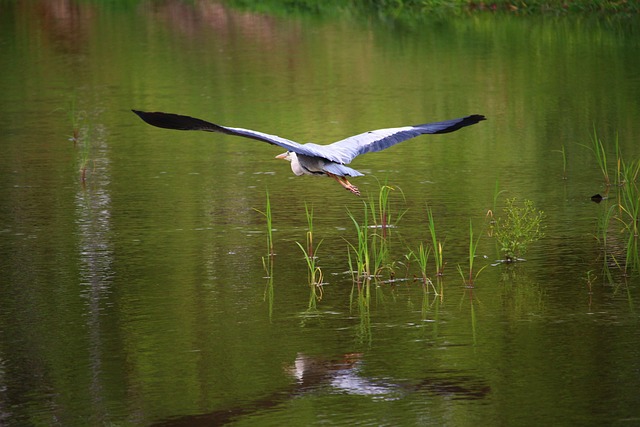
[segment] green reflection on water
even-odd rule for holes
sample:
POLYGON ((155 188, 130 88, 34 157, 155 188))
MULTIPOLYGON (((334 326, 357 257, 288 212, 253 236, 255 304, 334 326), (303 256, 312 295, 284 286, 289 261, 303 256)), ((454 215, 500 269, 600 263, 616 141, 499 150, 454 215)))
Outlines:
MULTIPOLYGON (((587 200, 600 189, 600 174, 589 152, 578 145, 587 142, 595 124, 605 141, 617 132, 625 158, 638 158, 638 39, 633 30, 586 20, 515 19, 489 16, 424 22, 422 26, 389 28, 343 18, 329 21, 238 12, 215 3, 150 3, 131 10, 101 8, 87 3, 5 2, 0 6, 1 110, 0 208, 2 297, 0 301, 0 390, 4 421, 10 424, 148 424, 157 420, 240 408, 237 416, 252 414, 264 422, 314 423, 319 414, 336 424, 387 418, 391 424, 454 420, 456 424, 548 423, 559 418, 582 424, 635 418, 638 360, 637 275, 594 283, 590 295, 583 280, 589 270, 602 279, 601 248, 592 236, 603 206, 587 200), (378 195, 379 181, 403 189, 406 209, 389 251, 398 258, 429 238, 426 206, 431 207, 445 251, 444 299, 427 300, 420 285, 376 286, 366 316, 351 311, 346 239, 356 238, 346 211, 359 212, 363 202, 327 179, 293 178, 287 164, 271 159, 280 152, 265 144, 214 135, 163 131, 146 127, 128 110, 132 108, 170 111, 277 134, 300 141, 331 142, 366 130, 482 113, 490 120, 458 134, 420 138, 357 160, 353 166, 369 174, 357 181, 365 198, 378 195), (547 235, 515 274, 501 266, 488 268, 477 278, 471 302, 453 268, 467 259, 469 219, 480 221, 493 205, 496 180, 507 196, 533 200, 549 215, 547 235), (314 239, 322 240, 323 298, 314 317, 304 317, 309 293, 305 263, 295 242, 306 232, 305 201, 314 205, 314 239), (253 209, 263 207, 268 187, 274 226, 273 296, 264 301, 264 218, 253 209), (73 99, 81 133, 91 130, 90 171, 83 186, 77 169, 84 153, 68 139, 75 127, 66 110, 73 99), (305 389, 287 370, 302 354, 319 361, 319 379, 305 389), (402 398, 389 391, 387 400, 360 394, 338 382, 341 366, 356 384, 401 387, 402 398), (566 147, 567 180, 562 159, 554 151, 566 147), (481 390, 475 401, 459 390, 481 390)), ((482 239, 476 252, 492 260, 498 255, 491 239, 482 239)))

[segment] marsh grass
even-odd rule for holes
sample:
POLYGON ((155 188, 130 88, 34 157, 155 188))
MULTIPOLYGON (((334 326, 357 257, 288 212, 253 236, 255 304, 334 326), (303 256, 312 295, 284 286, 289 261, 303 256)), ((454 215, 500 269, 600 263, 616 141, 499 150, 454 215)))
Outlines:
POLYGON ((310 288, 309 309, 315 309, 317 302, 322 300, 323 294, 323 273, 317 262, 318 260, 317 256, 315 255, 322 242, 321 242, 314 246, 313 208, 308 206, 305 202, 305 211, 308 227, 306 234, 306 245, 302 245, 300 242, 296 242, 303 253, 307 265, 308 277, 308 283, 310 288))
POLYGON ((493 234, 496 223, 496 213, 497 209, 498 199, 501 194, 505 192, 505 190, 500 190, 499 186, 499 182, 500 181, 496 180, 493 193, 492 207, 487 212, 485 217, 487 221, 487 234, 489 237, 493 237, 493 234))
POLYGON ((554 150, 554 152, 556 152, 561 153, 563 165, 563 172, 562 177, 563 181, 568 179, 567 170, 567 157, 565 147, 566 146, 562 145, 560 150, 554 150))
POLYGON ((353 213, 348 210, 348 215, 354 225, 356 233, 356 239, 357 243, 348 242, 349 263, 352 269, 355 273, 355 278, 358 282, 362 280, 362 278, 369 278, 371 275, 371 266, 369 254, 369 238, 368 215, 368 211, 365 207, 363 224, 360 224, 353 213))
POLYGON ((267 257, 262 257, 263 267, 265 271, 266 275, 267 282, 263 296, 263 300, 268 303, 268 309, 269 319, 271 320, 273 315, 274 293, 274 278, 273 274, 274 262, 274 256, 269 256, 267 257))
POLYGON ((640 219, 640 191, 636 182, 640 165, 640 160, 632 163, 629 167, 624 167, 621 173, 625 183, 619 190, 619 209, 621 214, 619 218, 627 235, 626 254, 624 273, 629 275, 630 269, 637 270, 640 264, 638 247, 640 219))
MULTIPOLYGON (((264 216, 266 220, 267 234, 266 232, 267 240, 267 246, 268 256, 272 257, 274 255, 273 235, 272 216, 271 206, 269 192, 270 191, 266 190, 266 201, 265 210, 263 211, 253 207, 254 210, 264 216)), ((264 258, 263 263, 264 265, 264 258)))
POLYGON ((443 245, 441 241, 437 237, 435 225, 435 222, 431 208, 427 207, 428 227, 431 239, 431 253, 433 254, 435 267, 435 276, 442 276, 444 273, 444 265, 445 265, 443 257, 443 245))
POLYGON ((477 271, 474 270, 474 262, 476 255, 477 246, 479 242, 481 235, 479 235, 474 241, 474 237, 473 226, 471 219, 469 222, 469 242, 468 253, 469 257, 468 268, 468 272, 465 273, 462 267, 458 264, 457 268, 463 280, 468 287, 473 287, 476 278, 487 266, 486 264, 477 271))
POLYGON ((406 211, 400 212, 394 217, 391 208, 390 193, 396 188, 386 185, 381 185, 377 199, 372 197, 367 201, 363 201, 363 212, 362 219, 358 220, 353 212, 347 209, 347 213, 355 228, 357 241, 353 243, 348 241, 348 253, 350 268, 355 272, 354 277, 355 282, 362 282, 366 279, 377 278, 381 276, 383 272, 388 271, 391 278, 395 278, 395 269, 400 263, 391 261, 389 243, 391 234, 390 229, 395 227, 406 211))
MULTIPOLYGON (((640 189, 637 184, 640 176, 640 159, 629 162, 624 159, 617 134, 614 145, 615 156, 616 202, 607 208, 598 218, 598 234, 597 239, 603 244, 605 266, 608 266, 608 260, 613 261, 618 268, 627 276, 640 268, 639 234, 640 226, 640 189), (609 230, 613 218, 621 225, 621 232, 626 238, 624 249, 624 255, 609 248, 609 230)), ((611 185, 607 164, 605 145, 594 128, 590 150, 594 153, 595 160, 604 177, 606 186, 605 199, 609 196, 611 185)), ((619 246, 615 244, 614 249, 619 246)))
POLYGON ((591 138, 591 149, 594 154, 597 164, 603 176, 606 187, 611 185, 608 168, 607 154, 602 139, 598 137, 597 131, 594 126, 593 134, 591 138))

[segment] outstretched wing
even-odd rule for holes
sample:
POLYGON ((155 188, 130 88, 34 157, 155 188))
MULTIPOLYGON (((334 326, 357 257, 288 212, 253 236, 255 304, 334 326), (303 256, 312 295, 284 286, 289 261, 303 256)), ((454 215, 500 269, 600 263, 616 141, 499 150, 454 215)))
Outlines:
POLYGON ((285 150, 308 156, 324 157, 332 161, 340 161, 330 154, 322 150, 323 146, 312 144, 301 144, 281 137, 247 129, 228 127, 215 124, 199 119, 187 116, 169 113, 157 112, 146 112, 135 110, 131 110, 136 114, 144 121, 149 124, 161 128, 179 130, 195 130, 213 132, 218 132, 230 135, 245 137, 261 141, 284 148, 285 150))
POLYGON ((326 146, 320 146, 320 148, 334 154, 339 159, 333 160, 345 164, 350 162, 359 155, 371 152, 375 152, 383 150, 403 141, 410 139, 423 134, 437 134, 453 132, 467 126, 475 124, 486 119, 483 115, 471 115, 466 117, 438 122, 411 126, 374 130, 350 137, 326 146))

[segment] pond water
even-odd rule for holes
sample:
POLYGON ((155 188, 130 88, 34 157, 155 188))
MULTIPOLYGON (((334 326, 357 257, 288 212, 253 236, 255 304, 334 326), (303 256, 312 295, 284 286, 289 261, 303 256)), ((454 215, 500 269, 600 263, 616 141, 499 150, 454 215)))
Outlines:
POLYGON ((616 144, 626 166, 640 159, 640 44, 638 21, 476 15, 454 19, 427 19, 401 24, 345 14, 331 17, 272 15, 237 10, 216 2, 96 3, 62 1, 0 2, 1 113, 0 118, 0 423, 4 425, 409 425, 640 425, 640 283, 637 264, 625 257, 627 241, 617 204, 625 187, 606 187, 591 146, 594 129, 603 142, 612 179, 616 180, 616 144), (484 114, 489 120, 454 133, 424 136, 355 160, 352 166, 367 175, 353 180, 364 195, 359 199, 328 178, 294 177, 287 163, 273 158, 284 150, 255 141, 218 134, 161 130, 144 124, 131 109, 188 114, 225 125, 255 129, 302 142, 329 143, 367 130, 484 114), (382 184, 389 184, 391 221, 381 277, 370 281, 368 301, 354 289, 349 260, 358 244, 355 222, 364 224, 365 202, 376 203, 382 184), (544 214, 544 237, 530 246, 523 263, 494 263, 502 256, 486 213, 501 217, 507 198, 532 201, 544 214), (439 292, 421 285, 417 263, 405 255, 431 244, 427 215, 431 209, 438 239, 443 242, 444 276, 436 277, 432 253, 427 272, 439 292), (313 237, 323 288, 312 288, 303 252, 308 230, 306 211, 313 212, 313 237), (469 269, 469 223, 477 243, 472 286, 456 271, 469 269), (271 212, 274 257, 268 258, 267 193, 271 212), (610 197, 598 205, 589 199, 596 192, 610 197), (611 213, 606 239, 601 225, 611 213))

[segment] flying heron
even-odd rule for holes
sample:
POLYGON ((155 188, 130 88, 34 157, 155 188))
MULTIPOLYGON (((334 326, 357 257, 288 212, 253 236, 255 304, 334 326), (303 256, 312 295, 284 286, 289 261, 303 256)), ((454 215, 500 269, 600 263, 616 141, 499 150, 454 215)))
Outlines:
POLYGON ((328 145, 320 145, 312 143, 301 144, 281 137, 247 129, 222 126, 192 117, 169 113, 132 111, 148 124, 162 128, 180 130, 196 130, 222 133, 254 139, 276 145, 288 150, 275 158, 290 160, 292 172, 296 175, 323 175, 333 178, 346 189, 359 196, 360 192, 357 187, 350 183, 346 177, 364 176, 360 172, 346 166, 356 157, 362 154, 384 150, 396 144, 423 134, 439 134, 453 132, 486 119, 483 115, 470 115, 465 117, 443 121, 418 125, 374 130, 353 136, 328 145))

